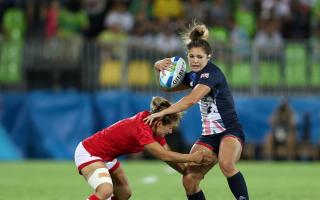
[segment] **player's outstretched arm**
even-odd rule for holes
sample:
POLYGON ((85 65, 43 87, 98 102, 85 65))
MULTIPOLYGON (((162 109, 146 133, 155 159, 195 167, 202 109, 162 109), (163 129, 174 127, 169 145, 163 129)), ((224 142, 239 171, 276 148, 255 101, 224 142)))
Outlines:
POLYGON ((165 161, 166 162, 172 162, 179 163, 190 162, 201 163, 204 155, 200 152, 199 151, 192 154, 183 154, 167 150, 157 142, 153 142, 144 146, 145 150, 149 151, 150 153, 161 160, 165 161))
POLYGON ((144 119, 145 123, 151 125, 154 120, 154 119, 159 118, 165 115, 175 113, 181 112, 186 110, 190 107, 195 104, 200 100, 207 94, 209 93, 211 89, 207 86, 206 85, 198 84, 190 93, 182 98, 177 102, 173 104, 169 107, 159 112, 151 114, 144 119))
MULTIPOLYGON (((169 161, 166 161, 167 164, 181 174, 184 175, 186 174, 186 170, 187 168, 186 163, 177 163, 169 161)), ((171 150, 168 144, 166 144, 162 146, 165 148, 165 149, 170 151, 171 150)))

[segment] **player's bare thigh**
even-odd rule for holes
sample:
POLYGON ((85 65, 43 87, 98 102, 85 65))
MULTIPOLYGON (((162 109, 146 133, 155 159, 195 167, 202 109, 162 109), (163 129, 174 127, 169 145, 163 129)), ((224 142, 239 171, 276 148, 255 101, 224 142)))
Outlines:
POLYGON ((202 145, 198 144, 194 144, 190 152, 191 153, 195 152, 196 151, 200 151, 204 152, 208 154, 211 154, 214 158, 212 163, 208 165, 190 165, 189 164, 187 173, 194 173, 201 174, 203 176, 217 163, 218 159, 217 155, 210 149, 202 145))
POLYGON ((238 138, 236 137, 229 136, 225 136, 221 141, 220 145, 219 154, 219 165, 222 172, 226 177, 230 177, 237 173, 239 171, 236 167, 236 163, 240 158, 242 150, 242 145, 238 138))
POLYGON ((223 137, 220 144, 219 155, 219 160, 226 160, 234 162, 234 163, 238 161, 240 158, 242 150, 242 144, 238 137, 231 136, 227 136, 223 137))

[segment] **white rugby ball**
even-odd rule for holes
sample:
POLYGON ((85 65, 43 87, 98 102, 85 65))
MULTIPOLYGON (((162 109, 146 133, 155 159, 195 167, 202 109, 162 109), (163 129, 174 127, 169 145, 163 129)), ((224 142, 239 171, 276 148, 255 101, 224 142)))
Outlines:
POLYGON ((176 56, 171 58, 171 63, 172 61, 173 65, 169 72, 169 70, 165 70, 164 72, 160 72, 159 78, 160 84, 162 87, 167 88, 174 88, 181 84, 183 80, 187 69, 186 64, 186 63, 183 58, 179 57, 180 56, 176 56))

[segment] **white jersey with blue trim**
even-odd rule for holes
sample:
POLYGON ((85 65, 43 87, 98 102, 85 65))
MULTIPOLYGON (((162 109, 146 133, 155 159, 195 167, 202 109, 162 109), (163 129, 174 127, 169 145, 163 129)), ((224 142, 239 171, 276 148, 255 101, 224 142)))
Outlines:
POLYGON ((242 131, 242 128, 240 124, 235 110, 233 98, 232 96, 225 77, 223 73, 217 66, 210 62, 200 71, 198 72, 191 72, 187 73, 183 83, 193 88, 198 84, 202 84, 207 86, 211 88, 210 92, 198 102, 200 107, 201 116, 202 122, 202 135, 207 135, 218 134, 223 132, 227 130, 232 131, 242 131))

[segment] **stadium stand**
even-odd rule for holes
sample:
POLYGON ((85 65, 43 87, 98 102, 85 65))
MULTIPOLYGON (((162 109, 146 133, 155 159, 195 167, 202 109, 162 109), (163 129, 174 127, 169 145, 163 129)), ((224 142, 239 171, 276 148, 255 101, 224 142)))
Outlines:
POLYGON ((313 86, 320 87, 320 63, 314 63, 312 64, 311 77, 311 85, 313 86))
POLYGON ((253 12, 245 7, 246 6, 240 6, 236 12, 235 15, 236 20, 238 25, 244 29, 248 34, 248 35, 253 36, 255 32, 256 27, 255 22, 256 20, 253 12))
POLYGON ((22 55, 23 43, 18 41, 9 41, 4 43, 1 47, 0 54, 0 82, 6 85, 15 85, 21 83, 22 79, 22 55))
POLYGON ((24 41, 24 35, 26 31, 26 27, 27 25, 25 21, 25 15, 22 9, 11 6, 4 13, 2 25, 5 34, 4 35, 5 40, 3 42, 0 49, 0 82, 6 85, 16 85, 22 82, 22 57, 24 41))
POLYGON ((286 84, 289 86, 296 86, 301 87, 305 85, 306 83, 306 77, 307 57, 307 53, 306 49, 305 44, 301 43, 288 43, 286 46, 285 50, 286 62, 286 84))
POLYGON ((224 27, 218 26, 213 27, 209 28, 209 33, 210 39, 216 42, 223 42, 223 43, 227 42, 228 38, 228 34, 226 29, 224 27))
POLYGON ((153 71, 152 65, 147 61, 145 60, 132 60, 128 65, 128 84, 135 87, 135 86, 142 87, 147 87, 151 85, 153 81, 153 75, 152 77, 153 71))
POLYGON ((103 62, 100 69, 99 78, 100 84, 102 87, 111 86, 120 86, 121 84, 122 70, 122 65, 120 61, 116 60, 108 60, 104 62, 103 62))
POLYGON ((281 79, 279 71, 280 71, 279 63, 275 61, 262 61, 260 62, 259 71, 260 71, 259 74, 260 80, 259 78, 259 83, 261 87, 274 87, 279 86, 281 79))
POLYGON ((230 82, 233 87, 246 87, 250 86, 251 82, 251 66, 248 62, 244 62, 240 61, 240 62, 233 63, 231 74, 230 82))

